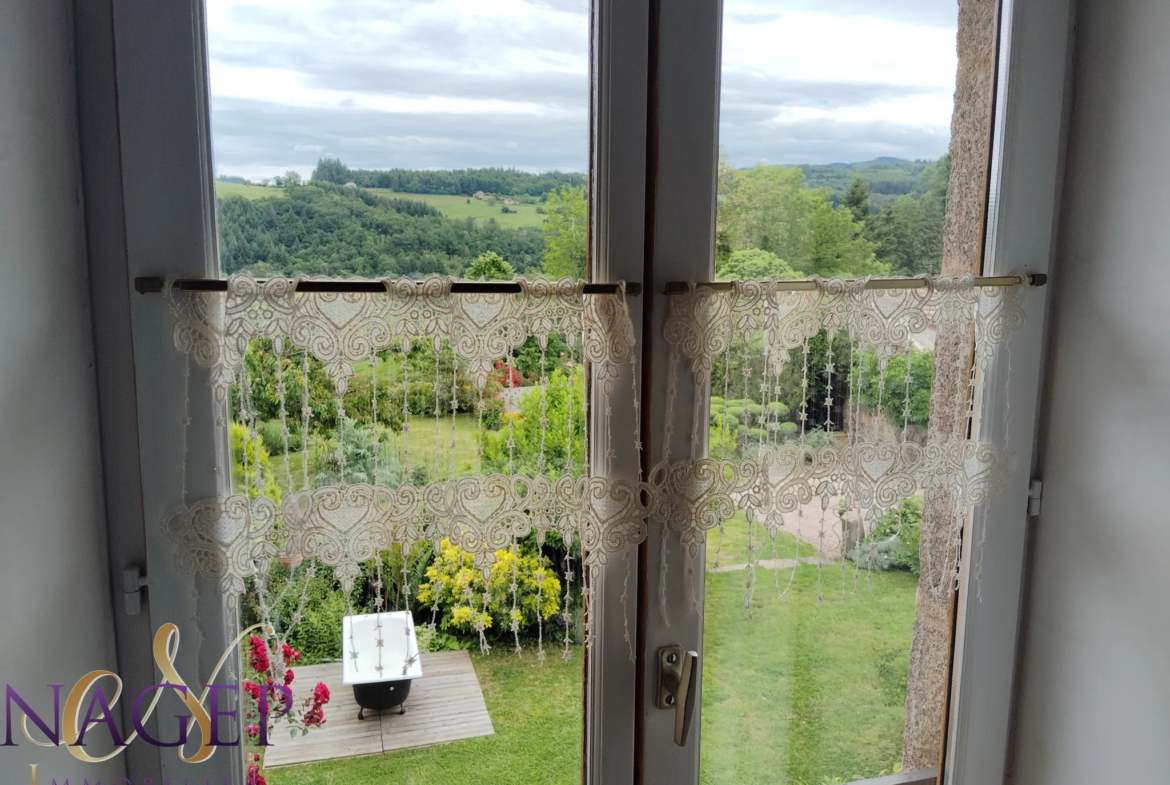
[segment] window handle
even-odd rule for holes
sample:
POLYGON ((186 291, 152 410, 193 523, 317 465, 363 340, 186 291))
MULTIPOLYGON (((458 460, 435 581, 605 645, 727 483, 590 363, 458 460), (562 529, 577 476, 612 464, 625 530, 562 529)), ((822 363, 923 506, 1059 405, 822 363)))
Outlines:
POLYGON ((694 651, 683 652, 681 646, 670 645, 659 648, 658 657, 659 669, 657 706, 661 709, 673 709, 675 713, 674 741, 679 746, 686 746, 694 712, 697 692, 699 669, 699 654, 694 651))

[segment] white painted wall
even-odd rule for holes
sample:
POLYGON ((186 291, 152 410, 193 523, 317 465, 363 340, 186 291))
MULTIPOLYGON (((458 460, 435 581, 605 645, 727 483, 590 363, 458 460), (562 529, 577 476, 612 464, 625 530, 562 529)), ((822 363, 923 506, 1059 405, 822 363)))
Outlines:
MULTIPOLYGON (((0 532, 0 684, 10 684, 47 718, 53 710, 49 683, 70 685, 83 674, 97 668, 116 669, 103 514, 89 304, 78 157, 75 79, 71 59, 70 4, 59 0, 0 0, 0 223, 0 532)), ((120 759, 104 764, 81 764, 65 751, 36 748, 26 741, 17 748, 0 748, 0 782, 29 782, 29 763, 37 763, 39 782, 119 777, 125 771, 120 759)))
POLYGON ((1032 785, 1170 782, 1170 523, 1165 491, 1170 485, 1170 119, 1170 3, 1165 0, 1080 0, 1071 124, 1052 315, 1041 454, 1044 494, 1042 516, 1036 521, 1023 643, 1011 782, 1032 785))

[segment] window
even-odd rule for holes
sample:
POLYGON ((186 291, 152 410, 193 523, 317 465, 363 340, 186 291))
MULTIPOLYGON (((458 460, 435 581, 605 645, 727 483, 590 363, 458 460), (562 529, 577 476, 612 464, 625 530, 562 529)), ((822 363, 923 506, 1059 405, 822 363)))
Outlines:
MULTIPOLYGON (((598 282, 624 279, 646 283, 645 299, 627 298, 633 325, 657 332, 640 360, 649 381, 644 432, 631 414, 614 407, 613 434, 642 434, 653 451, 663 448, 670 344, 660 333, 669 304, 661 289, 667 281, 712 279, 715 270, 718 137, 718 8, 680 0, 662 3, 656 18, 639 3, 598 3, 591 16, 594 78, 592 155, 584 158, 590 177, 589 242, 591 273, 598 282)), ((214 176, 260 179, 287 176, 284 162, 246 171, 220 133, 231 128, 214 96, 217 73, 245 98, 250 88, 226 70, 214 50, 216 17, 209 17, 212 68, 204 68, 202 17, 174 7, 122 7, 116 17, 119 111, 130 276, 218 277, 221 258, 260 277, 296 271, 334 275, 380 275, 365 253, 330 255, 329 267, 263 268, 244 242, 213 234, 214 176)), ((586 718, 581 763, 590 781, 618 782, 637 772, 642 781, 695 781, 700 775, 698 735, 708 720, 706 695, 688 747, 673 745, 673 712, 654 709, 654 655, 660 645, 675 643, 702 651, 703 616, 688 612, 694 598, 703 598, 704 551, 697 550, 697 581, 687 581, 689 555, 679 539, 666 540, 669 627, 657 611, 662 537, 654 525, 638 559, 611 558, 597 569, 596 657, 590 655, 582 701, 586 718), (633 601, 640 615, 625 614, 633 601)), ((157 524, 181 498, 215 498, 224 490, 212 466, 230 466, 230 432, 216 455, 216 397, 197 377, 188 389, 184 357, 173 349, 171 316, 159 298, 132 299, 145 527, 151 574, 151 624, 175 621, 187 637, 177 665, 182 672, 206 674, 208 660, 223 649, 224 630, 237 628, 237 608, 221 600, 217 580, 185 577, 173 568, 176 547, 157 524), (187 449, 182 451, 184 411, 191 421, 187 449)), ((976 766, 995 766, 996 728, 1005 724, 1018 567, 1025 474, 1013 473, 1003 496, 975 512, 992 522, 985 545, 983 603, 963 600, 952 694, 951 777, 972 776, 976 766)), ((1044 206, 1033 199, 1037 185, 1056 178, 1044 152, 1058 133, 1049 120, 1055 89, 1044 69, 1020 67, 998 125, 1002 147, 993 179, 999 200, 990 221, 996 230, 985 273, 1043 272, 1044 267, 1023 268, 1018 259, 1047 259, 1044 206), (1030 204, 1030 231, 1011 211, 1030 204)), ((1038 362, 1043 292, 1032 292, 1026 305, 1029 321, 1012 350, 1014 374, 1008 387, 1002 363, 987 368, 981 426, 991 439, 1007 435, 1027 466, 1038 362), (1000 392, 1011 389, 1010 422, 1000 392)), ((1021 23, 1004 56, 1027 50, 1061 64, 1064 40, 1043 25, 1021 23)), ((260 420, 280 419, 246 416, 238 454, 252 458, 246 483, 267 485, 267 474, 253 470, 263 439, 260 420)), ((636 483, 639 464, 635 452, 614 440, 613 477, 636 483)), ((335 150, 315 132, 292 143, 313 167, 335 150)), ((366 202, 357 179, 323 188, 336 203, 366 202)), ((271 55, 272 63, 318 62, 310 47, 297 43, 271 55)), ((687 373, 680 374, 678 423, 691 424, 692 389, 687 373)), ((219 756, 206 776, 240 776, 246 761, 219 756)), ((385 367, 386 384, 407 387, 406 406, 413 419, 406 373, 385 367)), ((186 772, 171 752, 161 758, 164 775, 178 778, 186 772)), ((689 427, 674 430, 673 455, 687 455, 689 427)), ((336 157, 350 170, 378 168, 342 151, 336 157)), ((597 417, 586 435, 597 445, 610 436, 597 417)), ((1008 30, 1037 9, 1010 9, 1008 30)), ((454 243, 449 257, 470 258, 470 243, 454 243)), ((623 364, 615 384, 627 390, 633 370, 623 364)), ((706 387, 700 387, 701 423, 708 419, 706 387)), ((351 466, 348 455, 332 467, 342 478, 351 466)), ((270 81, 266 92, 281 93, 289 82, 270 81)), ((425 274, 430 270, 386 267, 387 272, 425 274)), ((299 186, 281 180, 287 200, 299 186)), ((276 466, 283 472, 283 434, 276 466)), ((371 368, 390 362, 374 356, 371 368)), ((606 451, 589 456, 604 463, 606 451)))

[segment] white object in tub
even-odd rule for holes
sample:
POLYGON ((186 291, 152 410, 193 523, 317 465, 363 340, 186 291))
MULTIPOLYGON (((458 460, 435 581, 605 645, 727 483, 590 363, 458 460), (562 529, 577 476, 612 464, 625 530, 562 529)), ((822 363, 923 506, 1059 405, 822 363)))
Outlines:
POLYGON ((423 676, 412 614, 408 611, 347 616, 343 620, 343 684, 350 685, 417 679, 423 676))

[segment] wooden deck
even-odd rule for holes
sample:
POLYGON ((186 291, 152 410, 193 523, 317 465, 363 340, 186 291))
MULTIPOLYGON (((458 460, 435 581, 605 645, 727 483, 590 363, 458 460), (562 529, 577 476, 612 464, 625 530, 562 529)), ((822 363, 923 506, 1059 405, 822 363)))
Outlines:
POLYGON ((270 768, 339 758, 378 754, 495 734, 476 674, 467 651, 422 654, 423 678, 413 681, 404 716, 395 708, 381 713, 367 711, 365 720, 358 720, 358 707, 354 700, 352 687, 342 684, 342 667, 340 663, 295 668, 294 694, 298 704, 321 680, 330 688, 331 699, 325 710, 326 723, 305 735, 290 739, 286 725, 278 724, 272 736, 272 745, 265 753, 264 766, 270 768))

